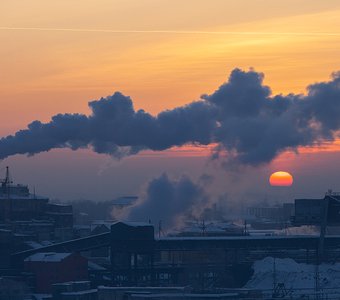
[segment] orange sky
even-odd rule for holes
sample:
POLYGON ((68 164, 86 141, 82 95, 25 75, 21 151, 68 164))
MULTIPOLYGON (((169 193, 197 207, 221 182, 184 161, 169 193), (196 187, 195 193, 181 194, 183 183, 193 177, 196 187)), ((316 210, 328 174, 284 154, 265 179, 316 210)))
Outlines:
MULTIPOLYGON (((283 1, 255 0, 110 0, 61 0, 57 1, 35 0, 1 0, 0 5, 0 99, 2 123, 0 136, 14 133, 36 119, 47 121, 56 113, 73 112, 88 113, 88 101, 112 94, 117 90, 131 96, 136 108, 142 108, 154 114, 160 111, 196 100, 204 93, 211 93, 228 78, 230 71, 237 67, 246 69, 252 67, 265 74, 265 83, 271 87, 274 93, 304 93, 307 85, 315 82, 328 80, 332 72, 340 70, 340 0, 287 0, 283 1)), ((206 155, 209 149, 203 148, 183 147, 160 154, 145 152, 141 156, 164 155, 169 157, 206 155)), ((315 152, 336 152, 340 150, 340 143, 325 144, 299 150, 300 153, 308 155, 315 152)), ((291 151, 278 156, 271 170, 275 171, 274 166, 290 168, 290 158, 296 155, 291 151)))
POLYGON ((227 78, 231 70, 236 67, 245 68, 253 67, 257 70, 265 73, 265 83, 271 86, 275 93, 304 92, 307 84, 328 79, 333 71, 340 69, 338 57, 340 45, 340 1, 289 0, 285 1, 249 0, 239 1, 212 0, 161 1, 149 0, 130 1, 122 0, 79 1, 5 0, 0 3, 0 38, 2 42, 0 49, 0 104, 3 112, 1 134, 12 133, 34 119, 48 120, 51 115, 61 112, 88 112, 87 102, 118 90, 132 97, 137 108, 142 108, 153 113, 198 99, 201 93, 210 93, 227 78), (150 32, 126 33, 99 32, 105 30, 173 31, 169 33, 150 32), (47 29, 81 29, 85 31, 61 31, 47 29), (100 30, 92 32, 85 29, 100 30))

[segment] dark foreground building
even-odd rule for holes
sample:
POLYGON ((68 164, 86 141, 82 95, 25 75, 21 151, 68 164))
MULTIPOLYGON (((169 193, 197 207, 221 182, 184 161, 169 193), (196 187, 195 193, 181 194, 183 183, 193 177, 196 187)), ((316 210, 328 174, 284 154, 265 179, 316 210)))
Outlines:
POLYGON ((324 198, 314 199, 295 199, 295 211, 294 224, 298 226, 303 225, 320 225, 326 219, 328 225, 340 225, 340 193, 336 193, 328 190, 324 198))
MULTIPOLYGON (((256 260, 260 260, 268 256, 280 258, 291 258, 297 261, 314 264, 320 260, 319 253, 320 240, 318 236, 251 236, 209 237, 205 236, 195 237, 173 237, 155 238, 153 225, 141 223, 129 223, 117 222, 111 226, 111 232, 56 244, 44 248, 21 252, 12 256, 14 262, 18 262, 35 253, 42 252, 69 252, 86 251, 97 248, 109 246, 111 255, 111 269, 106 271, 100 271, 106 277, 110 279, 110 284, 114 286, 184 286, 189 285, 196 291, 205 291, 217 288, 230 288, 241 287, 248 281, 252 274, 252 265, 256 260)), ((340 236, 326 236, 324 240, 324 254, 321 258, 325 261, 334 262, 340 261, 340 236)))
POLYGON ((35 280, 35 290, 39 293, 50 293, 52 290, 52 285, 58 283, 62 283, 67 281, 84 280, 88 279, 88 261, 78 253, 55 253, 51 252, 49 253, 37 253, 32 255, 25 259, 24 267, 26 271, 34 274, 35 280))

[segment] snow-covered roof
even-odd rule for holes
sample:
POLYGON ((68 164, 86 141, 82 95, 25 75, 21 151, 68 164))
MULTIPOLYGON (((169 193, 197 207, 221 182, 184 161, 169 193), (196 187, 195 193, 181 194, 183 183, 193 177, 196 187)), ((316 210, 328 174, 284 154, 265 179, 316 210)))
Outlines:
POLYGON ((111 225, 116 223, 116 221, 112 220, 95 220, 90 224, 93 225, 107 225, 107 224, 111 225))
POLYGON ((45 246, 47 246, 54 244, 50 241, 43 241, 39 242, 33 241, 27 241, 24 243, 33 249, 37 249, 45 246))
POLYGON ((236 293, 229 293, 213 294, 209 294, 206 293, 202 294, 186 294, 186 297, 207 299, 208 298, 218 298, 233 297, 233 298, 238 296, 240 294, 236 293))
POLYGON ((71 204, 63 203, 49 203, 50 206, 55 206, 64 207, 68 207, 73 206, 71 204))
POLYGON ((51 215, 63 215, 61 216, 69 215, 73 215, 73 213, 71 212, 46 212, 46 214, 51 215))
POLYGON ((62 253, 49 252, 45 253, 37 253, 30 256, 25 259, 25 261, 36 262, 59 262, 63 260, 67 257, 71 255, 73 253, 62 253))
POLYGON ((186 298, 193 298, 198 299, 196 298, 207 299, 212 299, 227 298, 232 297, 234 298, 240 295, 237 293, 231 293, 211 294, 207 294, 201 293, 203 294, 198 294, 184 293, 186 294, 180 293, 149 293, 151 294, 143 293, 134 293, 131 295, 135 298, 155 298, 157 299, 172 298, 170 299, 177 298, 181 299, 186 298))
POLYGON ((74 292, 64 292, 60 294, 66 296, 81 295, 92 294, 97 293, 97 289, 89 289, 91 290, 86 290, 74 292))
POLYGON ((218 222, 214 221, 206 223, 204 223, 188 221, 185 226, 181 228, 174 231, 173 234, 176 235, 191 235, 204 232, 210 234, 222 235, 233 234, 231 233, 237 234, 243 231, 244 227, 230 222, 218 222))
POLYGON ((134 286, 130 287, 114 286, 104 286, 100 285, 99 287, 98 285, 98 289, 103 290, 115 290, 134 291, 138 290, 153 291, 168 291, 183 291, 188 288, 186 287, 177 287, 173 286, 169 287, 160 287, 150 286, 140 287, 134 286))
POLYGON ((73 228, 77 230, 84 230, 82 229, 86 230, 84 229, 90 230, 91 226, 89 225, 74 225, 73 228))
POLYGON ((105 225, 109 230, 113 224, 114 225, 115 225, 120 223, 129 226, 134 227, 138 227, 153 226, 152 224, 145 222, 141 222, 125 221, 101 220, 92 221, 91 228, 95 229, 94 228, 101 225, 105 225))
POLYGON ((28 241, 24 243, 33 249, 35 249, 43 247, 40 243, 33 241, 28 241))
POLYGON ((112 225, 116 223, 116 221, 108 220, 96 220, 92 222, 90 226, 91 231, 92 231, 98 227, 103 226, 104 226, 108 229, 110 229, 112 225))
POLYGON ((54 244, 52 242, 48 240, 45 240, 40 242, 42 246, 48 246, 54 244))
POLYGON ((123 221, 119 222, 116 223, 122 223, 126 225, 134 227, 138 227, 153 226, 152 224, 145 222, 138 222, 126 221, 123 221))
POLYGON ((107 269, 91 261, 88 261, 88 268, 92 270, 100 271, 102 271, 107 269))
POLYGON ((52 299, 52 295, 50 294, 32 294, 33 299, 32 297, 32 299, 37 300, 41 300, 52 299))
MULTIPOLYGON (((304 239, 309 239, 314 238, 317 236, 307 235, 293 235, 281 236, 278 235, 274 236, 208 236, 190 237, 192 236, 186 237, 177 237, 179 236, 173 237, 168 237, 170 236, 162 237, 158 238, 158 240, 168 240, 172 241, 177 240, 253 240, 262 239, 260 240, 266 239, 270 240, 271 239, 291 239, 293 240, 297 238, 304 239)), ((332 236, 330 237, 340 237, 340 236, 334 236, 336 235, 332 236)))
POLYGON ((14 194, 10 195, 4 194, 0 194, 0 199, 8 199, 25 200, 29 199, 36 200, 44 200, 48 201, 49 199, 48 197, 40 196, 32 194, 27 195, 16 195, 14 194))

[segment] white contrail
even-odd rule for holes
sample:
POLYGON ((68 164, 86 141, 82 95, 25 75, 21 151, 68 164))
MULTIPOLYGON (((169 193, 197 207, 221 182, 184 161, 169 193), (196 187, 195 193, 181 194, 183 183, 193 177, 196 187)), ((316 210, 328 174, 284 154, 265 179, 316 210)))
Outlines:
POLYGON ((282 35, 289 36, 340 36, 340 32, 274 32, 252 31, 197 31, 175 30, 124 30, 102 29, 62 28, 54 28, 32 27, 9 27, 1 26, 0 30, 12 30, 43 31, 52 31, 75 32, 103 33, 130 34, 136 33, 151 34, 185 34, 192 35, 196 34, 205 35, 274 35, 278 36, 282 35))

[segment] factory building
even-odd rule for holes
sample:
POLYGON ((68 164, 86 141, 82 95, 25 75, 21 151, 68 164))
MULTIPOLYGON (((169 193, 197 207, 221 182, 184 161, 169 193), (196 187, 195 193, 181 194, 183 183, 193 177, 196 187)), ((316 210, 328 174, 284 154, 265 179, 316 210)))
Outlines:
POLYGON ((43 217, 46 206, 49 200, 48 198, 38 196, 30 193, 28 186, 19 184, 14 184, 10 177, 8 166, 6 169, 6 175, 5 179, 1 181, 0 192, 0 222, 8 221, 21 220, 39 219, 43 217))
POLYGON ((294 224, 298 226, 303 225, 319 225, 324 221, 322 220, 327 220, 328 225, 340 225, 340 193, 336 193, 329 190, 324 197, 320 199, 295 199, 295 211, 294 224))
POLYGON ((0 228, 13 231, 15 233, 31 236, 33 240, 41 241, 46 240, 55 240, 59 241, 66 240, 72 237, 73 231, 73 212, 72 205, 49 203, 49 198, 36 195, 35 192, 31 193, 27 185, 18 184, 14 184, 11 177, 7 166, 5 178, 1 181, 0 192, 0 228))

